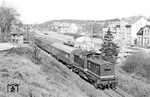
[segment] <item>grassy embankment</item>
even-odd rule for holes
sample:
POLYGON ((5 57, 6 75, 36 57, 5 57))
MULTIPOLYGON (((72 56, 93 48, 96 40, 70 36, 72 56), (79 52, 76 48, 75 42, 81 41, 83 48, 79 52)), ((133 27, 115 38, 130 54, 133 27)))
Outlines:
POLYGON ((150 97, 150 57, 148 53, 143 52, 139 51, 140 52, 136 52, 129 56, 127 58, 122 64, 123 64, 121 68, 122 71, 123 69, 122 73, 120 72, 116 72, 119 74, 117 74, 119 78, 119 86, 123 88, 125 90, 132 94, 136 97, 150 97))
POLYGON ((43 52, 40 51, 39 55, 38 53, 38 58, 35 58, 33 48, 25 47, 18 47, 20 48, 15 48, 11 50, 0 52, 0 86, 0 97, 101 97, 105 97, 104 93, 94 89, 95 88, 91 85, 82 80, 68 69, 52 58, 48 55, 43 52), (19 88, 19 92, 14 94, 6 92, 6 85, 12 83, 16 83, 20 84, 19 88))

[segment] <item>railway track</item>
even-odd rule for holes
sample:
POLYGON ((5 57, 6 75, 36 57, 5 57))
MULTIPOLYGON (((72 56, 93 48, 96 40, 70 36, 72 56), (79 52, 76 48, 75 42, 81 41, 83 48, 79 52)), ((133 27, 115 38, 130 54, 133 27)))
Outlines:
POLYGON ((117 87, 116 90, 106 90, 102 91, 106 93, 104 94, 106 94, 110 97, 134 97, 124 91, 117 87))
MULTIPOLYGON (((128 94, 124 91, 120 89, 117 87, 116 90, 110 90, 112 89, 107 90, 103 90, 104 93, 109 97, 134 97, 128 94)), ((44 49, 40 47, 36 44, 41 50, 47 52, 45 53, 51 54, 49 52, 44 49)), ((49 37, 48 36, 48 38, 49 38, 49 37)), ((57 41, 58 41, 58 40, 57 39, 57 41)), ((54 57, 54 59, 55 59, 55 58, 54 57)), ((56 58, 56 60, 57 60, 57 59, 56 58)), ((63 64, 63 63, 62 62, 62 64, 63 64)), ((86 82, 87 82, 87 81, 86 80, 86 82)))
POLYGON ((150 84, 150 82, 146 80, 144 80, 141 78, 134 75, 131 75, 123 71, 118 69, 117 72, 122 73, 120 74, 124 74, 137 80, 144 82, 148 84, 150 84))

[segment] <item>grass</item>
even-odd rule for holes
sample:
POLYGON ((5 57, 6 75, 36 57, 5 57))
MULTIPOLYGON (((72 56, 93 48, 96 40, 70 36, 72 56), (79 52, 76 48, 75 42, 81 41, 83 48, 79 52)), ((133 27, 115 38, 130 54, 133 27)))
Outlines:
MULTIPOLYGON (((85 95, 84 94, 84 93, 77 88, 75 84, 70 77, 71 77, 71 74, 66 71, 64 66, 54 62, 54 59, 52 59, 45 54, 41 52, 39 55, 42 59, 41 62, 43 64, 35 64, 34 61, 35 60, 32 54, 33 54, 32 48, 27 48, 24 47, 20 48, 15 48, 9 51, 7 51, 2 55, 0 52, 0 77, 1 75, 0 82, 2 88, 6 88, 7 84, 11 82, 11 83, 15 82, 20 84, 19 91, 18 95, 21 95, 19 96, 14 96, 17 97, 68 97, 89 97, 85 95), (32 92, 29 91, 32 90, 32 92)), ((9 95, 2 93, 2 96, 4 96, 8 97, 9 95)), ((0 92, 3 92, 1 89, 0 90, 0 92)))
POLYGON ((121 64, 123 64, 120 69, 121 71, 120 73, 119 71, 115 74, 117 74, 119 83, 119 87, 131 94, 135 96, 133 97, 150 97, 150 84, 148 83, 150 80, 150 56, 148 52, 141 51, 139 50, 140 51, 136 52, 133 53, 125 59, 125 61, 121 64))
POLYGON ((126 61, 125 61, 123 66, 122 67, 123 70, 130 74, 134 73, 135 74, 139 76, 143 77, 149 80, 150 80, 150 59, 149 61, 150 57, 150 56, 148 56, 142 52, 136 52, 131 55, 132 56, 127 57, 126 61))

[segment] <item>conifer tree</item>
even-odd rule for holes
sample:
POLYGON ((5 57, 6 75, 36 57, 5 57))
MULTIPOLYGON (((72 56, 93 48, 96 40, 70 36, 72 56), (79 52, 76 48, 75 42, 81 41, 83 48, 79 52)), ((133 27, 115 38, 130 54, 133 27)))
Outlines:
POLYGON ((102 54, 102 59, 103 59, 110 62, 115 63, 116 62, 119 51, 119 48, 116 43, 115 44, 113 40, 114 38, 112 33, 109 29, 104 36, 103 41, 102 48, 100 50, 102 54))

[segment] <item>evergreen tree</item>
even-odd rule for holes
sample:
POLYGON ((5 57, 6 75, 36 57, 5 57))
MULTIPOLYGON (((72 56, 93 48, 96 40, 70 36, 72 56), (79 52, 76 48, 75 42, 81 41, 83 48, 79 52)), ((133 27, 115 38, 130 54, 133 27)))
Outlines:
POLYGON ((114 38, 112 33, 109 29, 104 36, 103 41, 102 48, 100 50, 102 53, 102 59, 103 59, 110 62, 115 63, 116 62, 119 51, 119 46, 118 48, 117 43, 116 45, 113 41, 114 38))

